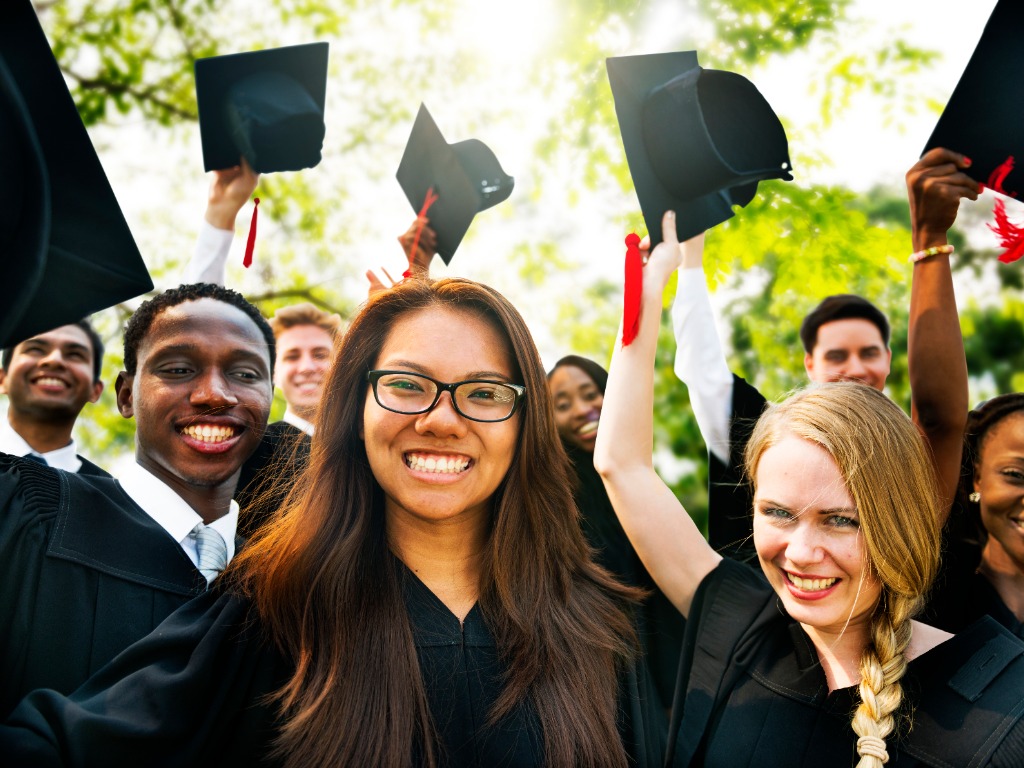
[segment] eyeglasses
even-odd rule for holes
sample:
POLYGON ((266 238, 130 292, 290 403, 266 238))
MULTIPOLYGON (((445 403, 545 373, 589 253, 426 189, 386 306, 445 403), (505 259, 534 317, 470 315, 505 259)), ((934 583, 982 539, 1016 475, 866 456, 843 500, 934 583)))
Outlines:
POLYGON ((410 415, 426 413, 434 408, 443 392, 449 391, 455 411, 467 419, 479 422, 499 422, 509 419, 515 412, 525 396, 526 390, 525 386, 485 380, 469 380, 451 383, 444 383, 423 375, 404 371, 384 370, 370 370, 367 375, 376 401, 381 407, 393 412, 410 415))

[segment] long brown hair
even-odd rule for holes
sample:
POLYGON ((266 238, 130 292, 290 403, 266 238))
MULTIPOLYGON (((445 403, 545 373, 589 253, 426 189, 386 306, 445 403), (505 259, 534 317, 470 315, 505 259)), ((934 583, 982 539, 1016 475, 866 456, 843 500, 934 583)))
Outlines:
POLYGON ((813 386, 770 408, 759 421, 745 450, 748 477, 755 478, 757 465, 766 450, 789 434, 820 445, 834 458, 857 508, 868 564, 882 585, 881 595, 870 620, 870 640, 861 657, 860 703, 850 723, 858 738, 859 768, 881 768, 885 740, 896 728, 896 717, 904 696, 900 681, 906 670, 906 650, 910 640, 912 618, 919 613, 938 568, 940 547, 938 486, 928 452, 918 430, 898 406, 874 388, 859 383, 845 382, 813 386))
POLYGON ((382 492, 370 469, 359 430, 368 389, 366 378, 398 317, 433 306, 473 313, 493 324, 509 342, 517 374, 527 391, 514 461, 492 500, 492 521, 483 561, 479 603, 506 670, 503 688, 489 716, 492 724, 524 701, 532 704, 542 728, 547 763, 554 765, 626 765, 627 759, 616 725, 618 671, 633 656, 636 640, 628 608, 636 595, 592 562, 569 488, 567 459, 557 436, 540 358, 524 321, 511 304, 492 288, 466 280, 409 280, 372 298, 353 321, 338 349, 318 415, 310 463, 279 516, 236 558, 225 577, 252 599, 271 638, 296 664, 295 673, 276 695, 283 714, 276 750, 289 766, 328 765, 406 766, 417 753, 428 766, 437 764, 437 746, 409 622, 402 599, 400 576, 386 542, 382 492))

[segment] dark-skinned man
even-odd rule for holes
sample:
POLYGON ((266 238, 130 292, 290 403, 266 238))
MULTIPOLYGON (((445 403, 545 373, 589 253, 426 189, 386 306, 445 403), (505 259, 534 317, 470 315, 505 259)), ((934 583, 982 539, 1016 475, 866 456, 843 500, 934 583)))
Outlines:
POLYGON ((229 560, 236 546, 237 505, 232 499, 241 465, 261 441, 272 399, 273 333, 258 311, 233 290, 201 283, 170 290, 143 304, 128 322, 124 334, 125 368, 115 381, 120 414, 136 421, 136 464, 116 479, 67 474, 21 458, 0 457, 0 583, 0 621, 6 629, 0 639, 0 714, 6 715, 26 692, 43 686, 68 693, 123 649, 155 628, 170 612, 204 589, 229 560))

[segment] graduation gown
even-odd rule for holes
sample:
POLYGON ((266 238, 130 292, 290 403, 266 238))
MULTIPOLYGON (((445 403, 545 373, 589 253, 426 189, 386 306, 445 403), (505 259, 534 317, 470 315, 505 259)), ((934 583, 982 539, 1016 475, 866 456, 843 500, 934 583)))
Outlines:
POLYGON ((311 436, 284 420, 269 425, 260 444, 252 455, 242 466, 235 496, 240 508, 239 515, 238 534, 246 539, 251 538, 258 529, 269 520, 281 505, 308 461, 311 444, 311 436))
MULTIPOLYGON (((776 596, 759 570, 725 559, 700 583, 691 607, 670 734, 669 765, 719 767, 758 765, 809 768, 857 765, 856 736, 849 722, 860 697, 854 687, 830 691, 816 651, 802 627, 779 608, 776 596)), ((965 630, 910 661, 901 682, 906 700, 901 713, 910 715, 911 723, 899 715, 896 733, 886 738, 890 766, 945 768, 973 766, 999 768, 1024 765, 1024 702, 1024 644, 987 616, 965 630)))
MULTIPOLYGON (((133 646, 68 698, 40 690, 27 697, 0 731, 0 750, 12 768, 56 766, 189 766, 218 768, 279 765, 268 753, 277 728, 276 713, 265 701, 293 674, 294 666, 268 639, 250 602, 226 591, 219 593, 216 587, 182 608, 147 638, 133 646)), ((544 765, 543 739, 535 713, 528 700, 491 727, 486 716, 500 690, 503 669, 493 638, 477 605, 462 624, 431 591, 401 564, 403 593, 431 715, 438 735, 442 765, 452 767, 509 768, 544 765)), ((650 768, 661 765, 665 733, 646 717, 650 693, 641 666, 622 673, 619 694, 619 728, 634 765, 650 768)))
POLYGON ((126 647, 147 634, 180 605, 206 589, 206 581, 179 545, 169 534, 129 498, 113 478, 69 473, 20 458, 0 454, 0 616, 0 715, 6 715, 26 693, 41 686, 69 693, 126 647))

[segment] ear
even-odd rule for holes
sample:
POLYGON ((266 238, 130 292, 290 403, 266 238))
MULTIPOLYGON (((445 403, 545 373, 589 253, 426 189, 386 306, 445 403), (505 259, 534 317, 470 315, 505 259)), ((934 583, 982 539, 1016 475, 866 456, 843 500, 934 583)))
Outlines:
POLYGON ((118 409, 121 415, 125 418, 132 418, 134 414, 132 394, 132 388, 134 377, 123 370, 117 376, 115 383, 116 400, 118 409))
POLYGON ((6 385, 7 372, 0 369, 0 394, 8 394, 7 390, 6 385))
POLYGON ((807 375, 809 379, 814 380, 814 362, 813 357, 811 353, 805 353, 804 362, 805 370, 807 375))
POLYGON ((100 397, 104 389, 104 384, 102 380, 94 382, 92 392, 89 398, 89 403, 96 403, 100 397))

